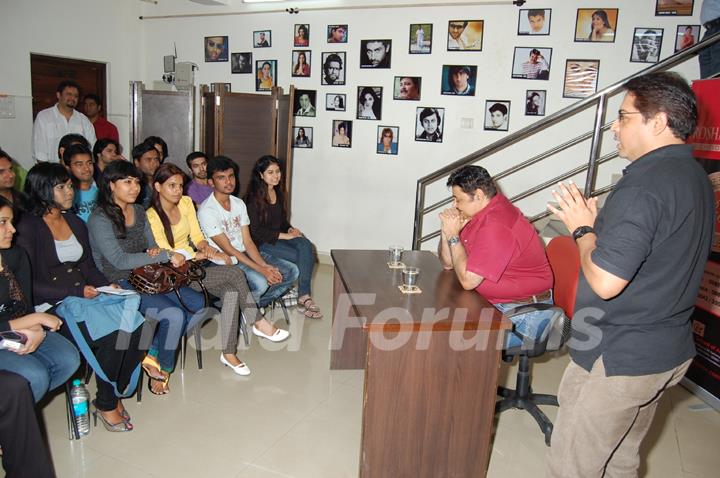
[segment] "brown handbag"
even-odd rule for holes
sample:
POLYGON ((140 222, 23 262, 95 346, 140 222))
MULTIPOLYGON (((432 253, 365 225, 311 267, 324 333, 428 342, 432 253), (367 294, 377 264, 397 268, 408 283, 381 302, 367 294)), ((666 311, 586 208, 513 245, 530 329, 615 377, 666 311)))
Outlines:
POLYGON ((192 260, 187 260, 182 266, 178 267, 173 266, 170 262, 160 263, 153 263, 133 269, 130 274, 128 281, 138 292, 149 295, 162 294, 174 291, 183 307, 192 313, 196 312, 189 309, 185 304, 179 292, 180 287, 188 286, 193 282, 197 282, 202 290, 205 298, 205 307, 207 307, 208 301, 208 293, 202 281, 205 277, 206 273, 202 265, 192 260))

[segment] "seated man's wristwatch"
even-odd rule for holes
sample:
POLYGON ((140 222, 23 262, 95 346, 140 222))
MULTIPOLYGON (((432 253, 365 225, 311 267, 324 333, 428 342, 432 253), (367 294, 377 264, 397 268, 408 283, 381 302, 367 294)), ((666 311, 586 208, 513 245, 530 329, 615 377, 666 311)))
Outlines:
POLYGON ((460 241, 460 240, 459 236, 455 235, 456 236, 451 236, 451 237, 447 239, 448 246, 451 247, 459 243, 460 241))
POLYGON ((587 226, 581 226, 577 228, 572 232, 572 236, 575 242, 576 241, 578 240, 586 234, 591 233, 595 233, 594 229, 590 226, 585 225, 587 226))

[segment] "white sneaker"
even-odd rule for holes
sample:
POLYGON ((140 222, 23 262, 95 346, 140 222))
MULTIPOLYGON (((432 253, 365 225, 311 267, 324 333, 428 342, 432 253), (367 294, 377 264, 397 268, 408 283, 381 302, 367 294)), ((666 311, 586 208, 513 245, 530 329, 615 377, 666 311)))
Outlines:
POLYGON ((255 335, 259 337, 267 339, 273 342, 281 342, 289 338, 290 334, 287 330, 280 329, 278 328, 273 335, 268 335, 264 333, 260 330, 253 324, 252 330, 255 335))
POLYGON ((220 362, 226 366, 230 367, 233 371, 235 373, 242 376, 247 376, 251 374, 251 372, 249 368, 244 362, 238 365, 233 365, 228 362, 222 353, 220 357, 220 362))

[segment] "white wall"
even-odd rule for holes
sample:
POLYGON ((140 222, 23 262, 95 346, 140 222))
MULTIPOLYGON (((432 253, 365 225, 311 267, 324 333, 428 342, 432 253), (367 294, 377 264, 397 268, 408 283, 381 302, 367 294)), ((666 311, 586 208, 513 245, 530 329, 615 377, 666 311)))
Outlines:
MULTIPOLYGON (((254 92, 254 75, 231 75, 229 63, 204 63, 203 36, 229 35, 230 52, 252 51, 254 59, 278 59, 280 86, 316 89, 321 106, 328 91, 348 94, 347 113, 328 113, 319 105, 316 118, 297 118, 297 125, 314 128, 314 149, 296 150, 293 183, 293 223, 305 232, 323 253, 335 248, 384 248, 390 243, 411 244, 416 179, 503 137, 505 133, 483 131, 483 112, 486 99, 511 100, 510 133, 536 120, 523 115, 525 89, 546 89, 548 93, 547 114, 572 104, 574 100, 562 97, 564 64, 567 58, 600 59, 599 88, 606 86, 648 66, 629 62, 634 27, 665 28, 661 59, 672 54, 676 25, 699 23, 699 2, 693 17, 654 17, 655 0, 622 1, 618 0, 533 1, 523 7, 553 8, 551 35, 539 37, 517 36, 518 7, 486 5, 321 11, 302 11, 298 14, 270 13, 206 17, 150 19, 155 15, 225 12, 256 9, 235 1, 228 7, 208 7, 182 0, 162 0, 156 5, 136 1, 72 0, 61 2, 33 0, 11 2, 9 16, 3 3, 0 24, 0 41, 20 47, 0 50, 0 58, 16 68, 0 77, 0 91, 29 95, 29 51, 110 62, 110 113, 127 138, 127 80, 140 79, 148 85, 162 76, 162 57, 173 52, 173 42, 177 44, 178 61, 197 62, 196 83, 231 82, 234 92, 254 92), (615 42, 607 44, 574 43, 576 8, 620 8, 615 42), (553 47, 550 81, 510 80, 513 46, 553 47), (482 52, 446 52, 446 23, 452 19, 483 19, 486 25, 482 52), (440 73, 443 64, 478 64, 479 76, 475 98, 440 96, 440 73), (414 122, 416 106, 444 107, 447 115, 442 145, 414 142, 414 122), (297 22, 311 25, 312 77, 291 79, 292 27, 297 22), (359 70, 360 39, 389 38, 393 39, 392 70, 359 70), (382 121, 355 120, 355 95, 359 86, 384 86, 382 121), (347 84, 343 87, 321 86, 321 51, 347 50, 347 84), (423 76, 422 102, 391 101, 393 78, 397 75, 423 76), (434 23, 432 55, 407 54, 410 23, 434 23), (400 127, 399 156, 388 156, 375 154, 375 133, 379 124, 400 127), (332 119, 354 120, 353 146, 350 150, 330 147, 332 119), (349 43, 343 46, 325 43, 326 24, 349 23, 349 43), (252 31, 272 29, 273 48, 252 49, 252 31), (460 118, 474 119, 474 129, 460 129, 460 118), (95 21, 103 11, 113 12, 112 21, 95 21), (84 29, 63 33, 64 25, 77 23, 84 29)), ((589 112, 583 125, 579 120, 544 132, 527 145, 512 147, 483 163, 493 174, 535 153, 589 129, 591 121, 589 112)), ((586 161, 588 144, 500 185, 511 195, 519 189, 549 178, 568 165, 586 161)), ((0 143, 18 156, 29 155, 30 115, 29 106, 17 120, 0 120, 0 143)), ((527 214, 539 213, 549 195, 540 194, 520 204, 527 214)), ((365 2, 307 2, 282 2, 266 9, 323 4, 361 4, 365 2)), ((690 80, 698 77, 697 62, 693 60, 679 70, 690 80)), ((428 192, 433 199, 446 195, 446 190, 440 183, 428 192)), ((618 170, 622 163, 600 171, 603 178, 618 170)), ((604 145, 612 147, 612 138, 605 137, 604 145)), ((617 110, 617 99, 609 109, 617 110)))

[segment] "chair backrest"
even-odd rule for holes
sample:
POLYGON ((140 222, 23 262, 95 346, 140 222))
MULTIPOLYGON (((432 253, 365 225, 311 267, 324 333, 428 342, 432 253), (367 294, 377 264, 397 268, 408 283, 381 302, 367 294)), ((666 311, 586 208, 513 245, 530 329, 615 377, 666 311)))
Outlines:
POLYGON ((580 270, 580 260, 577 247, 571 236, 559 236, 552 239, 546 248, 546 252, 554 277, 553 297, 555 305, 561 307, 568 318, 572 318, 575 304, 577 288, 580 270))

